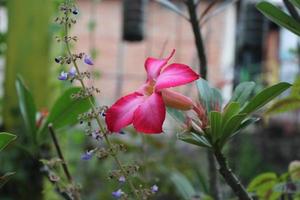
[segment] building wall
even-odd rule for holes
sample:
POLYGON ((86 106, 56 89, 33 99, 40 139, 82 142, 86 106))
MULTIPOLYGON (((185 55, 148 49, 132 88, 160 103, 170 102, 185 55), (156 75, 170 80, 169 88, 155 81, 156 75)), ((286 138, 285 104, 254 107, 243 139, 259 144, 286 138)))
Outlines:
MULTIPOLYGON (((168 55, 172 49, 176 48, 176 53, 171 62, 178 62, 187 64, 191 66, 197 71, 198 67, 193 34, 190 25, 185 19, 157 4, 151 1, 148 5, 146 11, 146 38, 143 42, 135 43, 121 42, 122 14, 122 1, 114 0, 104 0, 91 7, 91 1, 79 1, 80 17, 78 23, 73 31, 79 38, 79 42, 77 45, 78 51, 88 51, 90 47, 94 44, 99 52, 99 56, 96 59, 95 70, 99 70, 101 74, 101 79, 96 81, 96 85, 102 90, 101 99, 107 103, 117 99, 120 95, 128 93, 135 90, 145 80, 144 61, 148 56, 159 57, 168 55), (90 42, 91 37, 87 27, 93 9, 96 20, 95 38, 90 42), (122 88, 117 88, 117 81, 123 76, 121 83, 118 84, 122 88)), ((228 6, 207 22, 202 30, 208 58, 208 77, 212 84, 222 87, 232 80, 235 30, 235 6, 228 6)), ((192 85, 179 89, 185 93, 190 93, 195 90, 192 85)), ((204 9, 207 5, 201 4, 199 9, 204 9)), ((185 5, 180 6, 185 10, 185 5)))

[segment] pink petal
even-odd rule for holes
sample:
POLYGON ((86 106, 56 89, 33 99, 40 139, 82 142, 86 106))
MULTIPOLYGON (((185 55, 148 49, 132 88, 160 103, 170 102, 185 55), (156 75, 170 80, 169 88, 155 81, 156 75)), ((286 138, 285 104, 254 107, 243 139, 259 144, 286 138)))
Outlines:
POLYGON ((162 126, 165 119, 166 111, 164 103, 162 97, 160 93, 154 93, 148 97, 136 110, 134 114, 133 124, 136 130, 140 132, 147 133, 161 133, 162 131, 162 126))
POLYGON ((123 128, 132 123, 135 110, 137 109, 140 104, 144 102, 145 98, 141 95, 135 92, 121 98, 115 103, 107 110, 105 119, 109 131, 114 132, 118 132, 123 128))
POLYGON ((156 79, 160 72, 162 68, 166 65, 170 58, 174 55, 175 51, 175 48, 168 57, 164 59, 160 59, 152 58, 151 57, 146 59, 145 64, 145 68, 147 72, 147 78, 151 80, 156 80, 156 79))
POLYGON ((173 87, 186 84, 196 80, 199 78, 199 75, 192 70, 189 66, 182 64, 177 63, 173 63, 166 67, 160 74, 157 78, 156 85, 156 91, 166 88, 173 87))

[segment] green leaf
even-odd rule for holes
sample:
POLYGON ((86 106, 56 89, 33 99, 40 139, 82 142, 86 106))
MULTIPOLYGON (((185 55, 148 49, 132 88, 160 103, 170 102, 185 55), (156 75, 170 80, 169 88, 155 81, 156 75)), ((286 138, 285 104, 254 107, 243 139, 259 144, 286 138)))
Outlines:
POLYGON ((82 89, 78 87, 74 87, 67 90, 57 99, 52 108, 46 121, 40 129, 39 132, 39 137, 44 137, 42 136, 45 130, 49 123, 53 124, 54 129, 62 128, 68 126, 73 125, 78 122, 78 115, 83 113, 87 111, 91 108, 91 105, 89 99, 82 99, 76 100, 71 98, 71 95, 77 93, 82 89))
POLYGON ((212 140, 215 142, 220 137, 222 129, 222 116, 220 112, 215 111, 211 111, 210 114, 210 124, 212 140))
POLYGON ((182 112, 178 110, 173 108, 167 107, 167 112, 177 121, 181 123, 185 123, 186 119, 186 118, 183 113, 184 112, 182 112))
POLYGON ((249 126, 250 125, 255 123, 261 119, 257 117, 251 117, 249 118, 248 118, 242 121, 240 125, 236 131, 234 133, 230 134, 230 137, 233 137, 237 134, 242 130, 249 126))
POLYGON ((22 117, 25 123, 25 127, 28 134, 30 138, 28 139, 33 141, 34 143, 36 140, 36 130, 37 132, 36 123, 36 113, 37 111, 35 103, 32 95, 28 88, 25 86, 24 82, 21 77, 22 76, 18 76, 16 82, 16 88, 19 101, 19 105, 22 117))
POLYGON ((234 91, 231 99, 229 100, 232 101, 237 102, 242 106, 248 101, 255 88, 255 82, 245 82, 241 83, 236 87, 234 91))
POLYGON ((203 136, 202 135, 198 135, 194 133, 189 132, 185 132, 185 133, 178 134, 177 137, 178 139, 190 144, 196 145, 202 147, 210 148, 212 147, 208 140, 203 136))
POLYGON ((291 84, 284 82, 282 82, 275 85, 269 87, 265 89, 258 93, 255 97, 250 100, 248 104, 244 107, 240 113, 246 113, 248 114, 262 107, 269 102, 275 98, 290 87, 291 85, 291 84))
POLYGON ((11 142, 16 139, 16 136, 12 134, 4 132, 1 132, 0 135, 0 151, 1 151, 11 142))
POLYGON ((7 181, 11 178, 11 176, 15 174, 15 172, 9 172, 7 173, 2 176, 0 176, 0 188, 3 187, 4 184, 8 182, 7 181))
POLYGON ((271 172, 265 172, 267 173, 263 173, 254 178, 250 183, 247 190, 250 192, 257 190, 257 188, 261 187, 262 185, 267 184, 271 182, 273 183, 275 181, 276 183, 277 179, 277 175, 275 173, 271 172))
POLYGON ((263 1, 261 2, 260 2, 256 5, 257 9, 261 11, 265 16, 275 23, 286 28, 297 35, 300 36, 300 23, 299 23, 293 18, 289 16, 289 15, 282 11, 277 7, 268 2, 264 1, 263 1))
POLYGON ((199 78, 196 83, 198 89, 199 99, 202 104, 207 112, 208 114, 210 111, 211 92, 211 88, 209 86, 207 81, 201 78, 199 78))
POLYGON ((230 119, 233 115, 237 114, 240 110, 240 103, 236 102, 232 102, 234 101, 230 102, 229 103, 225 108, 222 114, 223 115, 222 120, 222 124, 224 129, 224 126, 230 119))
POLYGON ((289 0, 291 3, 299 9, 300 9, 300 0, 289 0))
POLYGON ((197 80, 197 90, 198 88, 199 99, 201 103, 205 108, 206 112, 208 113, 213 110, 220 110, 220 109, 222 105, 222 97, 219 90, 215 88, 211 88, 206 80, 205 80, 201 78, 197 80))
POLYGON ((297 77, 295 81, 294 81, 292 86, 291 87, 291 94, 290 94, 291 96, 300 97, 300 76, 298 77, 297 77))
POLYGON ((224 127, 223 130, 221 138, 221 143, 225 144, 226 140, 234 133, 237 131, 240 126, 242 121, 244 120, 247 115, 245 114, 239 114, 232 116, 223 127, 224 127))
POLYGON ((180 195, 182 199, 187 200, 191 200, 194 195, 196 195, 196 192, 194 188, 190 182, 184 175, 179 172, 174 171, 174 172, 171 173, 170 178, 173 184, 174 184, 176 188, 176 192, 180 195))
POLYGON ((287 112, 299 109, 300 107, 300 97, 296 97, 290 96, 292 97, 287 97, 279 100, 275 102, 274 103, 270 108, 269 107, 265 113, 265 115, 270 115, 277 114, 285 112, 287 112))

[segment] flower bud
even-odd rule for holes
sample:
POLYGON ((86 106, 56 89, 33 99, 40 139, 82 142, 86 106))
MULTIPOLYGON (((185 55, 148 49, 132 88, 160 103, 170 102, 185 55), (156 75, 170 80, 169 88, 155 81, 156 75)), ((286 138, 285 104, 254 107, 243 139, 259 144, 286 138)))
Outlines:
POLYGON ((193 108, 193 102, 190 98, 183 95, 179 93, 169 90, 165 90, 167 89, 163 90, 162 91, 162 96, 164 101, 167 106, 177 109, 182 110, 189 110, 193 108))

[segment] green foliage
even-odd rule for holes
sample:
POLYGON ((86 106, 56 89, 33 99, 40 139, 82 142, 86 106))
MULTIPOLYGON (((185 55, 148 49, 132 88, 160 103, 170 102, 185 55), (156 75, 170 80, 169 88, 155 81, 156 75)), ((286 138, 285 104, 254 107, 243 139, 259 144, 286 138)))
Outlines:
POLYGON ((257 9, 261 11, 264 15, 275 23, 286 28, 297 35, 300 36, 300 23, 296 20, 281 10, 277 7, 268 2, 264 1, 260 2, 256 5, 257 9))
POLYGON ((169 107, 167 107, 167 112, 178 122, 182 124, 184 124, 186 120, 186 118, 183 113, 176 109, 169 107))
POLYGON ((205 109, 207 113, 208 113, 213 110, 219 110, 222 104, 222 97, 218 89, 210 87, 207 81, 201 78, 197 80, 197 85, 199 97, 200 102, 201 102, 205 109))
POLYGON ((25 86, 24 82, 21 77, 22 76, 18 76, 16 81, 16 85, 17 93, 19 101, 19 105, 22 117, 25 123, 25 125, 26 131, 31 141, 35 143, 36 141, 36 129, 37 131, 36 122, 36 115, 37 111, 35 103, 31 93, 27 87, 25 86))
POLYGON ((179 172, 175 172, 175 171, 170 174, 170 178, 173 184, 175 185, 177 193, 183 198, 181 199, 188 200, 192 199, 193 196, 196 195, 196 192, 194 188, 187 178, 182 174, 179 172))
POLYGON ((300 107, 300 77, 298 77, 294 82, 291 88, 291 91, 289 96, 283 98, 276 101, 266 110, 265 115, 272 115, 287 112, 299 109, 300 107))
POLYGON ((289 0, 291 3, 299 9, 300 9, 300 1, 298 0, 289 0))
POLYGON ((179 134, 178 138, 188 143, 209 148, 213 148, 217 147, 222 149, 228 140, 249 125, 258 121, 258 118, 252 117, 250 115, 251 113, 256 111, 275 98, 292 85, 282 82, 264 89, 252 98, 250 97, 255 87, 254 82, 245 82, 238 85, 234 92, 232 97, 223 110, 220 107, 217 111, 213 110, 216 105, 221 105, 222 101, 219 93, 215 88, 211 88, 205 80, 201 79, 197 81, 197 83, 199 94, 199 102, 204 106, 207 111, 208 121, 208 126, 204 128, 204 133, 192 129, 190 133, 179 134))
POLYGON ((1 151, 11 142, 16 139, 16 136, 12 134, 4 132, 1 132, 0 135, 0 151, 1 151))
POLYGON ((255 83, 253 82, 243 82, 236 87, 234 91, 231 99, 230 102, 235 102, 239 103, 240 106, 243 106, 248 100, 253 92, 255 88, 255 83))
POLYGON ((20 127, 21 121, 21 115, 19 114, 18 101, 15 85, 15 81, 18 74, 21 74, 26 81, 31 90, 37 106, 37 108, 47 107, 50 99, 51 99, 50 87, 48 83, 50 71, 50 60, 49 56, 50 48, 50 43, 52 36, 48 26, 51 22, 53 7, 52 1, 44 1, 28 0, 26 1, 10 0, 7 1, 8 17, 8 29, 6 41, 7 42, 5 75, 4 88, 3 123, 8 130, 14 130, 20 127))
POLYGON ((272 100, 286 90, 291 86, 291 84, 284 82, 282 82, 277 84, 264 89, 264 90, 260 92, 250 100, 248 104, 242 109, 241 113, 246 113, 248 114, 253 112, 264 106, 266 104, 272 100))
POLYGON ((15 173, 16 172, 8 172, 2 176, 0 176, 0 190, 4 185, 5 184, 9 181, 9 180, 15 173))
POLYGON ((280 176, 272 172, 266 172, 268 173, 263 173, 254 178, 250 183, 248 187, 248 191, 254 193, 256 197, 260 199, 273 200, 277 200, 287 195, 294 199, 299 198, 300 192, 300 182, 298 181, 291 181, 290 178, 290 172, 285 173, 280 176))
POLYGON ((44 132, 50 122, 52 124, 55 130, 56 129, 62 128, 67 126, 71 126, 77 123, 78 121, 78 115, 83 113, 87 111, 91 108, 91 105, 88 98, 84 99, 79 99, 77 100, 72 98, 71 95, 77 93, 82 89, 78 87, 72 87, 74 88, 70 88, 63 93, 55 102, 47 118, 41 127, 38 131, 38 139, 39 141, 43 141, 45 137, 44 136, 44 132))

